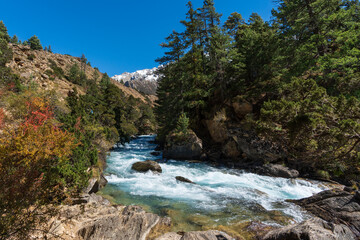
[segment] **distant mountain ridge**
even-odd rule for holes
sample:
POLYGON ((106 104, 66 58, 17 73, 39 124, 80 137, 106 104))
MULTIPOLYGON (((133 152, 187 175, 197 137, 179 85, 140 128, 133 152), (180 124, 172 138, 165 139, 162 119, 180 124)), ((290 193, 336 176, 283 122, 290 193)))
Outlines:
POLYGON ((158 81, 160 77, 158 73, 157 72, 161 66, 159 67, 155 67, 151 69, 147 69, 139 70, 135 72, 132 73, 126 72, 120 75, 116 75, 111 78, 113 79, 124 84, 125 86, 130 87, 146 94, 151 95, 156 95, 156 90, 158 86, 158 81))

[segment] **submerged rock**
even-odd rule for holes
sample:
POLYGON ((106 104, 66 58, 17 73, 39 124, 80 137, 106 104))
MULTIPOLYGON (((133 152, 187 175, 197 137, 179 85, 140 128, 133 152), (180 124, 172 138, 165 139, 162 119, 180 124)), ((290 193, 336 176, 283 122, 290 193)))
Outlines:
POLYGON ((235 239, 231 237, 227 234, 223 232, 215 230, 211 230, 207 231, 197 231, 184 233, 184 235, 181 235, 173 232, 169 233, 166 234, 156 239, 157 240, 231 240, 235 239))
POLYGON ((195 183, 188 179, 184 177, 180 176, 176 176, 176 178, 175 176, 176 180, 179 180, 177 181, 188 183, 195 184, 195 183))
POLYGON ((342 224, 335 224, 327 222, 319 218, 312 218, 308 220, 301 223, 297 224, 290 225, 279 229, 273 230, 266 234, 263 240, 301 240, 305 239, 312 240, 348 240, 357 239, 350 229, 346 225, 342 224))
POLYGON ((166 142, 163 154, 164 159, 165 158, 179 160, 185 160, 200 159, 203 149, 202 141, 196 135, 193 131, 190 131, 186 134, 174 133, 167 136, 166 138, 166 142))
POLYGON ((150 170, 154 172, 162 173, 162 169, 160 165, 157 162, 149 160, 145 160, 147 161, 143 161, 137 162, 132 165, 132 169, 139 172, 146 172, 150 170))

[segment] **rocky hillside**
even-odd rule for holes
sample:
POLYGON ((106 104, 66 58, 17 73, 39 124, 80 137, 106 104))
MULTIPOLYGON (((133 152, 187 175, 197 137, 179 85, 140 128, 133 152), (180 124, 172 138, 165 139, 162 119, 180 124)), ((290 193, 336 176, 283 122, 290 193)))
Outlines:
POLYGON ((156 68, 140 70, 132 73, 130 73, 126 72, 120 75, 116 75, 112 77, 115 80, 122 83, 126 86, 137 90, 145 94, 150 95, 156 95, 156 90, 158 86, 158 82, 159 76, 157 72, 159 68, 160 67, 154 67, 156 68))
MULTIPOLYGON (((28 83, 32 82, 39 85, 46 90, 56 89, 57 92, 60 92, 60 96, 64 96, 61 100, 66 97, 68 92, 75 86, 78 88, 79 93, 84 93, 84 89, 72 83, 66 79, 65 75, 68 75, 71 67, 75 64, 81 65, 80 58, 67 55, 57 54, 40 50, 31 50, 30 47, 21 45, 9 44, 9 46, 13 52, 13 59, 6 65, 9 67, 25 81, 28 83), (61 71, 66 73, 62 75, 58 73, 61 71), (62 70, 55 70, 53 69, 58 67, 62 70)), ((140 93, 134 89, 126 86, 116 81, 112 82, 118 87, 128 96, 133 96, 134 98, 141 99, 144 103, 149 102, 149 99, 145 95, 140 93)), ((102 77, 103 73, 99 72, 99 70, 88 65, 85 66, 85 73, 87 78, 92 79, 96 73, 99 75, 98 80, 102 77)))

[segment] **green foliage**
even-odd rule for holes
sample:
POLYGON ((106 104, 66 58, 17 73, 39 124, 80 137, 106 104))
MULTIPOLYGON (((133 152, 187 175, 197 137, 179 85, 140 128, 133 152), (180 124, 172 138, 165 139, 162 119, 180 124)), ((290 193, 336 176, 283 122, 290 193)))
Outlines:
POLYGON ((280 90, 282 98, 264 103, 259 122, 260 131, 270 138, 276 141, 282 141, 290 149, 292 154, 297 158, 307 161, 310 165, 319 168, 324 168, 329 171, 334 175, 342 175, 346 172, 359 171, 359 159, 358 149, 360 141, 358 133, 360 129, 360 121, 358 120, 360 109, 360 101, 353 97, 347 99, 344 96, 332 97, 327 94, 326 89, 318 86, 314 80, 294 78, 289 84, 285 84, 280 90))
POLYGON ((81 86, 85 86, 87 79, 85 73, 82 71, 80 69, 77 63, 74 63, 71 67, 69 73, 69 75, 67 77, 68 80, 73 83, 81 86))
POLYGON ((28 44, 29 44, 31 49, 34 50, 42 50, 43 48, 38 37, 34 35, 35 36, 33 36, 29 39, 28 40, 28 44))
POLYGON ((13 55, 13 54, 12 50, 8 47, 8 43, 3 39, 0 38, 0 67, 5 67, 5 64, 11 60, 13 55))
POLYGON ((189 118, 189 126, 194 129, 202 129, 202 120, 221 107, 228 104, 236 96, 241 95, 247 102, 255 102, 254 113, 249 121, 264 136, 288 148, 289 158, 293 160, 305 161, 304 165, 328 171, 333 176, 354 178, 360 171, 359 153, 360 147, 359 131, 360 67, 359 62, 360 30, 359 1, 336 0, 310 0, 308 1, 278 1, 278 8, 274 10, 272 22, 264 22, 258 14, 252 14, 247 22, 237 13, 233 13, 221 27, 212 1, 205 1, 202 7, 195 10, 189 1, 186 19, 180 22, 184 25, 184 32, 173 31, 161 46, 166 48, 165 55, 157 60, 165 66, 160 71, 162 77, 159 83, 156 115, 159 125, 159 139, 163 141, 167 134, 177 128, 178 112, 184 112, 189 118))
POLYGON ((11 38, 10 42, 14 44, 19 44, 19 40, 17 36, 15 35, 11 38))
POLYGON ((177 123, 176 131, 179 132, 184 133, 182 134, 187 134, 189 125, 189 118, 185 115, 187 114, 183 113, 179 116, 177 123))
POLYGON ((10 42, 10 35, 9 37, 7 29, 4 23, 2 22, 4 21, 0 21, 0 39, 4 39, 7 43, 10 42))
POLYGON ((48 59, 50 66, 50 67, 52 70, 54 75, 61 79, 65 77, 63 69, 57 65, 55 61, 51 59, 48 59))

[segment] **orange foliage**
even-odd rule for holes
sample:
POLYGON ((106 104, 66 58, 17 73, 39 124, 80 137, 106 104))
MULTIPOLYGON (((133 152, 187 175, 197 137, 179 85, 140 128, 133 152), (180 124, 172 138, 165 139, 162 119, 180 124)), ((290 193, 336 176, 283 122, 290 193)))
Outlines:
POLYGON ((4 124, 4 120, 5 116, 4 111, 1 107, 0 109, 0 130, 2 128, 4 124))
MULTIPOLYGON (((17 200, 26 201, 38 201, 42 196, 46 199, 48 198, 47 193, 55 190, 54 186, 49 186, 48 180, 51 179, 53 183, 57 181, 48 175, 58 166, 64 161, 68 161, 73 149, 77 146, 76 140, 73 134, 60 129, 48 104, 44 99, 38 98, 33 98, 27 103, 28 113, 24 122, 16 129, 4 131, 3 135, 0 139, 0 184, 3 186, 0 191, 0 198, 5 203, 10 205, 17 200)), ((60 176, 53 176, 59 179, 60 176)))
POLYGON ((74 136, 68 132, 60 129, 55 122, 54 115, 48 104, 44 99, 36 97, 30 100, 27 104, 28 113, 24 121, 17 130, 10 131, 7 136, 0 140, 1 145, 0 150, 0 161, 5 158, 12 159, 13 164, 19 164, 24 163, 28 166, 43 161, 43 164, 51 160, 56 159, 61 161, 67 158, 71 152, 76 146, 74 136))

